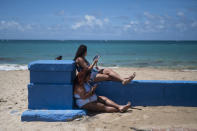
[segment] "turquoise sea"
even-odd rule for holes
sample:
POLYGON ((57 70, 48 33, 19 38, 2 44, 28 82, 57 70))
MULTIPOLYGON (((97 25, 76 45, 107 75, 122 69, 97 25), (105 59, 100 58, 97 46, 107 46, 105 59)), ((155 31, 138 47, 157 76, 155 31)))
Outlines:
POLYGON ((0 70, 9 70, 26 69, 28 63, 32 61, 49 59, 53 60, 56 56, 62 55, 64 60, 69 59, 73 59, 76 51, 79 45, 83 44, 87 45, 88 49, 87 59, 91 62, 93 57, 97 54, 101 56, 99 60, 99 65, 106 67, 142 67, 161 68, 182 69, 197 70, 197 41, 149 41, 119 40, 64 40, 66 41, 60 40, 0 40, 0 70))

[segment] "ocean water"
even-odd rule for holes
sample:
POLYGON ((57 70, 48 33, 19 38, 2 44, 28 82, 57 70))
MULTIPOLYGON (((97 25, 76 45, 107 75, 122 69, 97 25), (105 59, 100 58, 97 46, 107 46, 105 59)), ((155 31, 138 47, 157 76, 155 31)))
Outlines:
POLYGON ((63 41, 57 40, 0 40, 0 70, 22 70, 27 69, 27 64, 32 61, 39 60, 53 60, 56 56, 62 55, 64 60, 69 59, 73 59, 76 51, 80 44, 85 44, 88 48, 87 58, 91 63, 93 57, 97 54, 101 56, 99 60, 98 65, 105 67, 140 67, 163 68, 180 69, 197 70, 197 41, 132 41, 112 40, 108 41, 102 40, 93 40, 95 41, 87 40, 67 40, 63 41))

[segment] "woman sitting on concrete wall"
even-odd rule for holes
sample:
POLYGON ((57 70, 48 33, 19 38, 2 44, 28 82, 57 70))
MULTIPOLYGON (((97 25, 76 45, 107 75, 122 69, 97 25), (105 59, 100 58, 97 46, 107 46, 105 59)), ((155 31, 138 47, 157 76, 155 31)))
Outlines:
POLYGON ((110 80, 113 81, 117 81, 122 82, 123 85, 127 84, 135 78, 136 74, 135 72, 130 76, 127 78, 122 78, 119 74, 115 72, 111 69, 107 68, 101 69, 97 68, 99 67, 93 68, 96 64, 98 62, 98 58, 94 59, 93 63, 91 64, 87 61, 85 57, 86 57, 87 53, 87 47, 84 45, 80 45, 76 53, 74 60, 76 63, 78 72, 79 72, 83 69, 90 70, 91 72, 91 78, 92 82, 97 82, 110 80))
POLYGON ((91 111, 108 112, 124 112, 128 110, 131 106, 131 103, 129 102, 125 105, 119 105, 114 102, 106 97, 104 96, 97 96, 95 93, 95 91, 97 87, 97 85, 91 86, 90 85, 88 82, 90 81, 91 73, 91 71, 89 70, 81 70, 83 71, 79 72, 74 81, 74 95, 76 102, 77 106, 80 108, 86 109, 91 111))

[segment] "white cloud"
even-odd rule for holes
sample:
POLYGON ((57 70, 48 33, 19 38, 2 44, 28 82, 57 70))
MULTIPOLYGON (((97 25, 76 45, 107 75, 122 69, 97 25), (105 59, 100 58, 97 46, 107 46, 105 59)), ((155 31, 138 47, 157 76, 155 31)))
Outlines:
POLYGON ((7 21, 1 20, 0 23, 0 30, 16 30, 24 32, 26 30, 32 30, 34 25, 32 24, 22 24, 16 21, 7 21))
POLYGON ((192 28, 193 27, 197 27, 197 21, 195 21, 191 23, 192 28))
POLYGON ((126 25, 123 26, 123 30, 125 30, 125 31, 128 30, 129 28, 132 28, 134 31, 137 31, 137 28, 136 27, 140 23, 138 21, 130 21, 130 23, 126 25), (133 28, 132 27, 133 27, 133 28))
POLYGON ((149 25, 150 24, 150 20, 149 22, 148 20, 144 22, 145 25, 149 25))
POLYGON ((164 29, 166 27, 163 25, 157 25, 156 27, 159 29, 164 29))
POLYGON ((65 12, 64 10, 60 10, 60 11, 55 14, 57 15, 62 16, 66 13, 65 12))
POLYGON ((130 21, 130 25, 136 25, 140 23, 137 21, 130 21))
POLYGON ((186 30, 187 30, 187 28, 185 24, 183 23, 177 23, 175 26, 182 32, 186 30))
POLYGON ((110 21, 108 20, 110 19, 106 18, 105 17, 104 22, 108 23, 110 21))
POLYGON ((15 21, 6 21, 2 20, 0 23, 0 30, 9 29, 18 29, 16 30, 24 31, 24 29, 22 25, 15 21))
POLYGON ((96 18, 95 16, 85 15, 86 22, 85 23, 90 26, 93 27, 95 25, 97 25, 102 26, 103 24, 101 20, 96 18))
POLYGON ((84 18, 85 19, 81 21, 76 23, 70 27, 75 30, 83 26, 87 26, 92 28, 95 27, 102 27, 104 22, 106 23, 110 21, 108 20, 110 19, 106 18, 103 20, 99 19, 94 16, 90 15, 85 15, 84 18))
POLYGON ((144 12, 144 15, 148 18, 152 19, 156 17, 148 12, 144 12))
POLYGON ((178 14, 176 15, 180 16, 184 16, 184 13, 180 11, 176 13, 178 14))
POLYGON ((85 25, 85 22, 81 21, 83 22, 79 22, 74 25, 72 25, 72 29, 74 29, 74 30, 81 27, 81 26, 85 25))
POLYGON ((127 30, 132 27, 131 26, 129 23, 128 25, 124 25, 123 29, 126 30, 127 30))
POLYGON ((163 24, 165 24, 165 20, 164 19, 160 19, 160 23, 163 24))

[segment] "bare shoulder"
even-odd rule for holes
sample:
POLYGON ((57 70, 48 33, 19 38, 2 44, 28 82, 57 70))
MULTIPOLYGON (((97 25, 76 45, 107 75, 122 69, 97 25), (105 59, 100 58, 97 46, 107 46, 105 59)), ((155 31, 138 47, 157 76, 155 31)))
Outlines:
POLYGON ((85 60, 81 57, 76 58, 80 61, 84 61, 85 60))
POLYGON ((85 60, 81 57, 78 57, 76 60, 77 63, 83 63, 84 61, 85 60))

